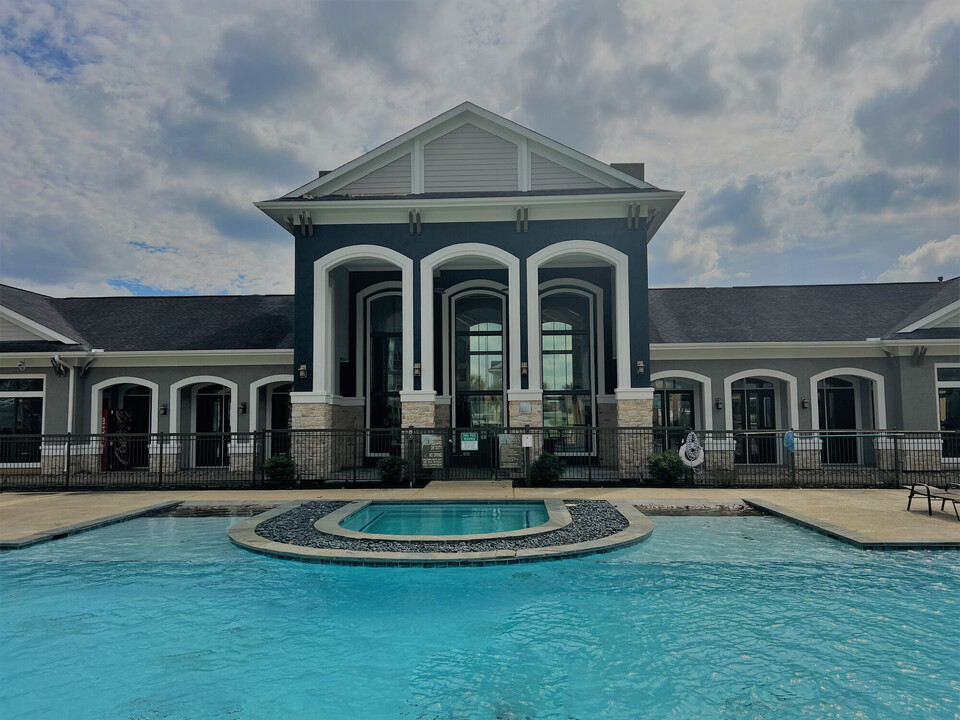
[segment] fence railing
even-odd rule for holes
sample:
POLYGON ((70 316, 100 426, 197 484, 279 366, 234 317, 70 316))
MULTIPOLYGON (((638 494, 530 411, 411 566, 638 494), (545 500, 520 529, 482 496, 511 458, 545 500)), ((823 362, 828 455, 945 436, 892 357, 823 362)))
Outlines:
POLYGON ((405 459, 405 483, 421 484, 434 480, 500 479, 522 484, 594 485, 599 484, 674 484, 713 487, 894 487, 910 481, 939 485, 960 482, 960 436, 954 432, 917 432, 878 430, 836 431, 734 431, 699 431, 698 438, 703 451, 703 463, 668 476, 657 475, 650 457, 664 451, 675 452, 686 440, 686 431, 676 428, 438 428, 293 430, 240 433, 183 433, 59 435, 0 435, 0 490, 197 488, 255 488, 277 486, 266 461, 277 454, 291 457, 296 465, 296 485, 341 486, 383 483, 376 462, 390 454, 405 459), (545 451, 562 459, 562 471, 552 476, 538 472, 534 462, 545 451))

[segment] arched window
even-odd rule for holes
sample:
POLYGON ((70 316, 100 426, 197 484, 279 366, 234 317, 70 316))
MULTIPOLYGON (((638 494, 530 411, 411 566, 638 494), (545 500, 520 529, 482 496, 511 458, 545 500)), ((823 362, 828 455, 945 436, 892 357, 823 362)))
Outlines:
POLYGON ((593 375, 591 323, 591 308, 589 298, 580 294, 563 292, 547 295, 541 298, 541 331, 543 410, 544 426, 551 427, 589 426, 593 424, 593 375))
POLYGON ((401 408, 400 393, 403 383, 403 348, 402 297, 398 292, 376 296, 369 301, 369 317, 367 393, 370 428, 398 428, 401 424, 401 408))
POLYGON ((454 413, 454 425, 460 427, 499 427, 503 425, 504 409, 504 303, 502 297, 485 294, 459 297, 454 300, 454 413))

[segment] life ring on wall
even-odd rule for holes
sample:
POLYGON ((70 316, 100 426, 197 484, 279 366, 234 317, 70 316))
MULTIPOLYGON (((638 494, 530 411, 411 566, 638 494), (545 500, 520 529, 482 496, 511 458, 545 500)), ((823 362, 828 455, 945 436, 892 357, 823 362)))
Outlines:
POLYGON ((680 448, 679 453, 681 461, 687 466, 693 468, 697 467, 703 463, 704 459, 704 451, 695 433, 691 431, 687 436, 685 443, 680 448))

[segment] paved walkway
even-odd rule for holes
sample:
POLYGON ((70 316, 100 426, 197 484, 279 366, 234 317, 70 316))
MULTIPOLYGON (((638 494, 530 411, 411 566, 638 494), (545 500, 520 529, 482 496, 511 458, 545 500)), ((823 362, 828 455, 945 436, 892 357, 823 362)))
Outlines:
POLYGON ((710 505, 742 505, 746 499, 762 508, 861 547, 944 546, 960 548, 960 526, 949 507, 942 513, 937 507, 929 517, 925 506, 915 502, 912 511, 906 511, 907 490, 747 489, 572 488, 513 488, 509 482, 436 482, 419 489, 387 489, 251 491, 226 490, 180 491, 37 493, 0 493, 0 548, 19 547, 133 517, 180 503, 219 505, 241 503, 270 505, 297 500, 332 499, 569 498, 628 500, 640 506, 684 507, 710 505))

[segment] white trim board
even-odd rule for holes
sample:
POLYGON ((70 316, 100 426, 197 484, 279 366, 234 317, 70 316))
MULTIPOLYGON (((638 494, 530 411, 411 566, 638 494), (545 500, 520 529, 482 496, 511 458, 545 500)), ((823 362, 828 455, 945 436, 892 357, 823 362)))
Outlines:
POLYGON ((90 391, 90 421, 89 432, 92 434, 100 432, 100 420, 102 409, 102 391, 115 385, 130 384, 146 387, 150 390, 151 402, 150 433, 155 433, 159 431, 159 384, 133 375, 106 379, 91 386, 90 391))
MULTIPOLYGON (((813 430, 819 430, 819 382, 827 378, 837 376, 849 376, 871 380, 874 385, 873 403, 874 427, 879 430, 887 429, 885 386, 885 378, 879 374, 858 368, 846 367, 838 367, 815 374, 809 379, 810 394, 811 426, 813 430)), ((858 401, 857 406, 858 419, 859 421, 860 404, 858 401)))
POLYGON ((750 377, 756 377, 761 379, 774 378, 788 382, 788 395, 787 399, 791 429, 799 429, 798 388, 797 378, 790 374, 775 370, 758 368, 737 372, 724 378, 724 408, 725 430, 732 430, 732 383, 738 380, 750 377))
POLYGON ((713 402, 712 381, 710 377, 696 372, 685 370, 665 370, 650 374, 651 387, 656 380, 672 378, 678 378, 692 380, 700 383, 703 420, 703 431, 713 431, 713 402))

